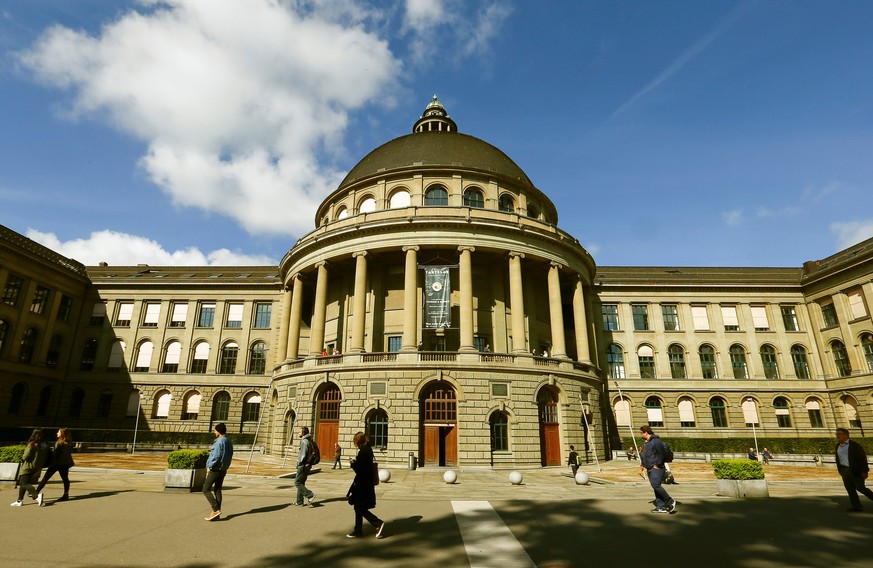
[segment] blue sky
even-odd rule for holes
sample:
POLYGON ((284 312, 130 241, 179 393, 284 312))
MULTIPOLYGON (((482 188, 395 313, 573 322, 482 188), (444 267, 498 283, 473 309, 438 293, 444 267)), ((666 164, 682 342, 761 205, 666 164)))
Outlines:
POLYGON ((873 236, 873 33, 873 2, 466 2, 459 0, 411 0, 400 2, 223 0, 118 2, 95 0, 0 1, 0 223, 88 264, 243 264, 276 262, 313 224, 313 208, 366 152, 408 131, 434 92, 463 131, 498 146, 517 162, 558 207, 561 227, 577 237, 601 265, 795 266, 873 236))

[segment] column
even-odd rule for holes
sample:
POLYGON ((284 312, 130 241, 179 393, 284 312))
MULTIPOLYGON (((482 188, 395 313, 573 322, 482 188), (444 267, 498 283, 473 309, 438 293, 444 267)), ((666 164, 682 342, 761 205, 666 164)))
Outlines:
POLYGON ((473 304, 471 254, 475 249, 474 247, 462 246, 457 248, 460 252, 459 273, 460 313, 460 351, 475 351, 473 331, 473 304))
POLYGON ((328 272, 326 262, 320 262, 316 264, 317 270, 317 277, 315 299, 310 336, 310 341, 309 352, 310 356, 317 356, 321 354, 324 347, 324 342, 328 280, 328 272))
POLYGON ((366 314, 366 293, 367 267, 366 252, 357 252, 352 255, 356 260, 355 276, 354 283, 351 345, 349 351, 351 353, 364 353, 364 338, 366 314))
POLYGON ((404 302, 403 336, 402 343, 402 351, 417 351, 417 346, 418 311, 417 306, 417 281, 418 275, 417 256, 418 246, 407 246, 402 249, 406 254, 405 261, 404 302))
POLYGON ((286 359, 297 359, 299 356, 299 345, 302 311, 303 282, 301 276, 298 274, 292 277, 293 283, 289 321, 288 337, 287 342, 287 350, 285 355, 286 359))
POLYGON ((573 296, 574 326, 576 340, 577 360, 580 362, 590 363, 590 354, 588 340, 586 317, 586 310, 583 287, 583 282, 581 277, 577 277, 576 283, 573 296))
POLYGON ((527 353, 526 342, 524 305, 522 282, 521 260, 524 256, 524 253, 510 252, 509 257, 510 305, 512 325, 512 353, 527 353))
POLYGON ((275 364, 278 364, 287 358, 288 350, 288 339, 290 320, 290 316, 289 312, 291 305, 291 291, 287 289, 283 290, 281 308, 281 317, 279 333, 279 342, 275 364))
POLYGON ((567 358, 564 330, 564 324, 561 301, 560 280, 559 276, 560 264, 552 262, 549 269, 548 276, 548 290, 550 321, 552 345, 551 344, 550 355, 557 358, 567 358))

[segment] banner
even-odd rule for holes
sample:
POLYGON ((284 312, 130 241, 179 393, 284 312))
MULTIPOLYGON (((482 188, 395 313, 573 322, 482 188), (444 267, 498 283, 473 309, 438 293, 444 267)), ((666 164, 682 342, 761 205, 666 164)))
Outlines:
POLYGON ((451 290, 449 266, 425 266, 425 284, 424 327, 430 329, 450 327, 451 323, 450 295, 451 290))

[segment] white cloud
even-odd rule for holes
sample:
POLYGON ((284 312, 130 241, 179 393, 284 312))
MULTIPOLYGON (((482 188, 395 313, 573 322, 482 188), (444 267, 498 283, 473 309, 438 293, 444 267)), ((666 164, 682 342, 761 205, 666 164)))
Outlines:
POLYGON ((806 202, 813 203, 819 203, 832 194, 838 191, 845 186, 839 181, 831 180, 821 186, 810 185, 804 188, 800 197, 806 202))
POLYGON ((600 252, 602 248, 600 244, 594 243, 588 243, 584 245, 585 250, 591 255, 596 256, 600 252))
POLYGON ((732 226, 737 225, 741 223, 743 218, 743 209, 735 209, 728 211, 722 212, 722 216, 723 220, 727 225, 732 226))
POLYGON ((250 0, 241 3, 235 0, 143 0, 143 7, 105 25, 97 36, 61 26, 50 27, 28 51, 19 54, 19 61, 41 81, 74 93, 69 113, 73 118, 95 117, 147 143, 148 150, 139 163, 147 174, 178 205, 196 207, 233 217, 250 233, 300 234, 312 228, 315 207, 339 182, 343 174, 329 165, 329 156, 339 156, 348 112, 371 103, 392 104, 389 93, 402 67, 383 40, 367 30, 362 20, 378 15, 351 3, 250 0))
POLYGON ((757 217, 764 218, 791 217, 802 213, 803 209, 797 206, 787 206, 777 209, 773 209, 761 206, 755 210, 755 214, 757 217))
POLYGON ((144 264, 155 266, 196 266, 211 265, 234 266, 260 266, 277 265, 277 261, 266 256, 253 256, 234 252, 224 248, 205 253, 194 247, 182 250, 168 251, 155 241, 144 237, 106 230, 94 232, 86 239, 77 239, 62 241, 53 233, 47 233, 32 229, 28 229, 26 236, 64 256, 77 260, 83 264, 93 266, 105 261, 110 265, 125 266, 144 264))
POLYGON ((837 235, 837 249, 841 250, 873 237, 873 219, 866 219, 868 220, 845 222, 832 223, 830 226, 831 231, 837 235))

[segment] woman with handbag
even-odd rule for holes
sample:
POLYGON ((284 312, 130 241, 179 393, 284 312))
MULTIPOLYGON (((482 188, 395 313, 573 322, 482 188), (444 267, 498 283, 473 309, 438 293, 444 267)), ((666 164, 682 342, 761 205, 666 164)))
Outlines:
POLYGON ((379 476, 375 471, 374 455, 365 432, 357 432, 354 437, 354 444, 358 449, 357 457, 351 460, 350 464, 355 473, 355 477, 347 495, 348 503, 354 507, 355 515, 355 524, 353 532, 345 535, 349 538, 358 538, 362 536, 362 522, 364 518, 376 528, 376 538, 383 538, 384 534, 385 523, 373 514, 370 510, 376 507, 376 500, 374 487, 379 476))
POLYGON ((34 429, 27 442, 22 458, 22 464, 20 468, 18 481, 19 485, 18 499, 10 505, 16 507, 22 506, 25 493, 27 492, 32 499, 37 499, 37 492, 32 484, 38 481, 42 469, 48 454, 48 446, 44 443, 41 429, 34 429))
POLYGON ((57 441, 54 447, 52 464, 48 467, 43 478, 40 482, 36 490, 38 494, 37 500, 41 507, 43 500, 42 490, 48 481, 56 472, 59 473, 63 483, 64 491, 63 496, 58 499, 58 501, 67 501, 69 498, 69 492, 70 484, 68 474, 70 468, 74 466, 74 462, 72 456, 72 443, 71 436, 67 428, 60 428, 57 433, 57 441))

